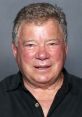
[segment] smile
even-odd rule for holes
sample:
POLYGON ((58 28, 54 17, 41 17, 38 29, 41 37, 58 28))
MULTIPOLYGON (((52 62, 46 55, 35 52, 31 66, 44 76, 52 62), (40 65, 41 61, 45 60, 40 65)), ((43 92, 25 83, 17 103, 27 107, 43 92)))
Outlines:
POLYGON ((46 65, 44 66, 35 66, 35 69, 42 71, 48 70, 51 66, 50 65, 46 65))

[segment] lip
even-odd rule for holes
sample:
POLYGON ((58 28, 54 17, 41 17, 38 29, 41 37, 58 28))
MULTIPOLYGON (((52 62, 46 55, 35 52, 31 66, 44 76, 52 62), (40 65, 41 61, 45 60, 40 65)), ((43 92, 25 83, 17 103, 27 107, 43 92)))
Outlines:
POLYGON ((51 66, 52 65, 48 65, 40 66, 42 65, 38 66, 34 66, 35 68, 36 69, 40 71, 44 71, 48 70, 51 66))

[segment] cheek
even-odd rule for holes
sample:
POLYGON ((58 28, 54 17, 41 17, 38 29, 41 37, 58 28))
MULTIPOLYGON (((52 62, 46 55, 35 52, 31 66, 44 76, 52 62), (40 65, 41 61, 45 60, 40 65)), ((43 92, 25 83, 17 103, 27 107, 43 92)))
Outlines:
POLYGON ((54 62, 59 61, 60 61, 64 60, 66 55, 65 50, 61 48, 58 48, 53 51, 51 51, 50 55, 51 53, 51 57, 54 62))
POLYGON ((32 60, 34 57, 34 53, 31 53, 25 50, 23 50, 22 53, 20 53, 23 61, 27 63, 33 62, 32 61, 32 60))

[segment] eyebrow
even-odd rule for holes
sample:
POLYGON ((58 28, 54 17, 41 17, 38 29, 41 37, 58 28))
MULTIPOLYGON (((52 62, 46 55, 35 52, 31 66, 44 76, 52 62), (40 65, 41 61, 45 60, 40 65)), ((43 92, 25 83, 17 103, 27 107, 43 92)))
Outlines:
POLYGON ((47 42, 50 41, 58 41, 56 40, 60 41, 63 41, 63 39, 57 39, 53 38, 55 39, 48 39, 47 42))
POLYGON ((23 40, 23 42, 35 42, 35 40, 34 39, 31 39, 27 40, 23 40))
POLYGON ((36 41, 32 39, 31 39, 27 40, 23 40, 23 46, 25 43, 34 42, 36 41))

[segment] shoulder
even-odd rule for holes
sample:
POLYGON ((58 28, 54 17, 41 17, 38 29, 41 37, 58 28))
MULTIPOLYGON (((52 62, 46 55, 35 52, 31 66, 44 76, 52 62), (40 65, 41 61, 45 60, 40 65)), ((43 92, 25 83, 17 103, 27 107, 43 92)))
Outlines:
POLYGON ((82 95, 82 78, 76 76, 71 74, 69 74, 68 77, 68 79, 71 85, 72 89, 72 91, 78 94, 78 93, 82 95))
POLYGON ((77 92, 78 92, 82 93, 82 78, 81 78, 69 73, 64 69, 63 74, 64 72, 65 81, 68 85, 69 83, 69 85, 72 89, 72 91, 77 92))
POLYGON ((69 74, 72 85, 78 87, 82 87, 82 78, 75 76, 70 74, 70 76, 69 74))
POLYGON ((3 90, 5 91, 10 90, 14 88, 18 85, 19 81, 19 72, 16 74, 14 74, 9 76, 5 78, 1 81, 0 82, 0 91, 4 91, 3 90))

